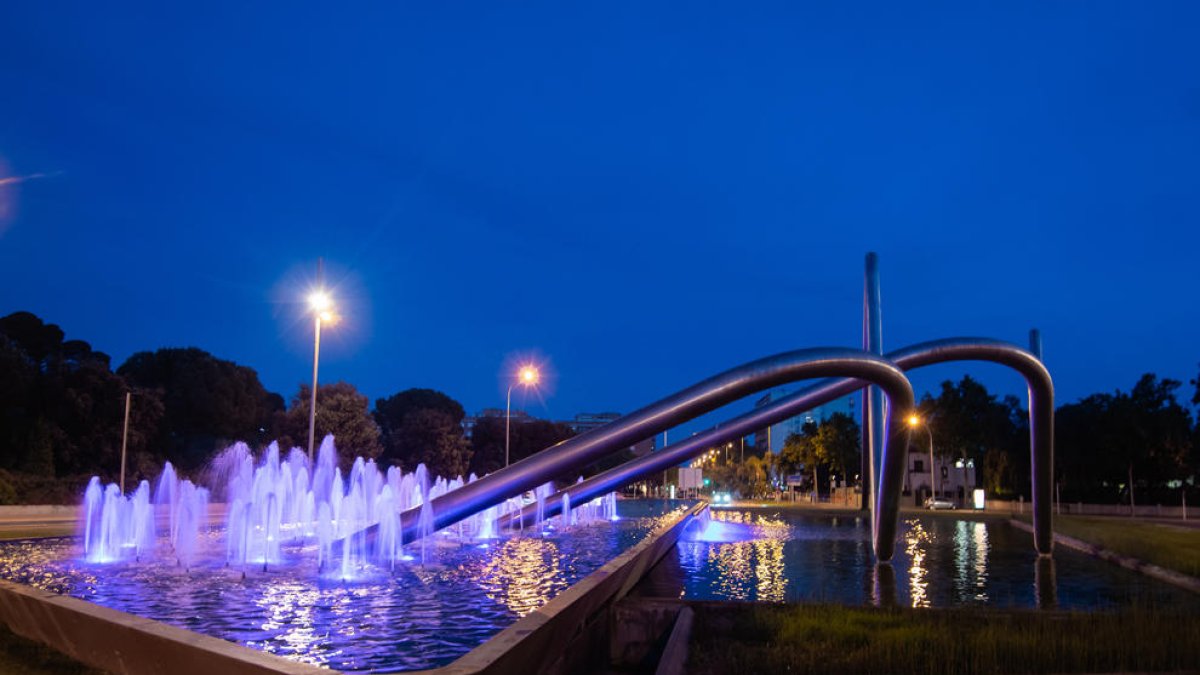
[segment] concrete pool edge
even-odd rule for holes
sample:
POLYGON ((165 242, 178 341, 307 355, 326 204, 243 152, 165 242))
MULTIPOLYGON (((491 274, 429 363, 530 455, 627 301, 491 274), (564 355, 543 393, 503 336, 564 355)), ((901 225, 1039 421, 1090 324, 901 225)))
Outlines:
MULTIPOLYGON (((1055 543, 1090 556, 1110 562, 1130 570, 1135 571, 1155 579, 1192 592, 1200 594, 1200 579, 1131 557, 1122 555, 1098 545, 1055 532, 1052 537, 1055 543)), ((1032 526, 1017 519, 1009 519, 1009 525, 1026 532, 1032 532, 1032 526)))
POLYGON ((574 673, 572 666, 589 660, 593 654, 608 654, 607 610, 623 597, 673 548, 690 520, 709 506, 706 502, 699 502, 689 508, 672 522, 663 525, 586 577, 565 590, 537 610, 520 619, 482 644, 448 665, 423 671, 406 671, 411 675, 526 675, 530 673, 574 673), (587 641, 586 648, 574 649, 582 639, 587 641))

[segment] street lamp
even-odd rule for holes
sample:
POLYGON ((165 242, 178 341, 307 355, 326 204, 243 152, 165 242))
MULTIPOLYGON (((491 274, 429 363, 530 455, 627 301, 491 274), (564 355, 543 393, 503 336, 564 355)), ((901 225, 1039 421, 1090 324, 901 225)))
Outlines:
POLYGON ((931 430, 928 424, 923 421, 921 417, 916 414, 912 414, 907 418, 907 422, 911 429, 922 425, 926 430, 929 438, 929 446, 930 468, 932 497, 935 497, 937 493, 936 486, 936 474, 934 468, 933 439, 931 430))
POLYGON ((519 384, 523 386, 533 386, 537 384, 539 379, 539 373, 536 367, 529 365, 525 365, 519 369, 516 380, 510 384, 507 391, 506 400, 505 455, 505 467, 509 466, 510 462, 510 435, 511 413, 511 395, 513 387, 519 384))
POLYGON ((313 369, 308 440, 308 454, 310 465, 314 464, 315 414, 317 397, 320 339, 322 323, 332 323, 335 319, 332 298, 323 290, 316 290, 308 295, 308 304, 314 315, 314 346, 313 369))

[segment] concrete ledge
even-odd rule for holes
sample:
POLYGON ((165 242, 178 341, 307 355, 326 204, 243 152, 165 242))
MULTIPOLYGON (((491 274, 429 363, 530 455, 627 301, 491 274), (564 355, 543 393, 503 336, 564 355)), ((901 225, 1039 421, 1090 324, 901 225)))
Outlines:
MULTIPOLYGON (((1052 537, 1055 543, 1091 556, 1112 562, 1128 569, 1136 571, 1159 580, 1196 593, 1200 593, 1200 579, 1120 554, 1097 545, 1055 532, 1052 537)), ((1008 522, 1021 531, 1032 532, 1032 526, 1019 520, 1012 519, 1008 522)))
POLYGON ((685 675, 694 613, 691 607, 685 606, 680 609, 657 668, 654 675, 685 675))
POLYGON ((328 675, 331 670, 288 660, 217 638, 204 635, 67 596, 60 595, 0 579, 0 621, 16 634, 45 644, 89 666, 118 674, 143 674, 170 673, 174 675, 328 675))

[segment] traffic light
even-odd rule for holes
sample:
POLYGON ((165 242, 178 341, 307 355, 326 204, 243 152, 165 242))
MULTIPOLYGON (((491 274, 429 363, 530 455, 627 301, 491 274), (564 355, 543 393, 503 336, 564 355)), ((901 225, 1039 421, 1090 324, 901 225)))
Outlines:
POLYGON ((710 486, 712 480, 708 478, 704 478, 703 482, 706 487, 710 486))

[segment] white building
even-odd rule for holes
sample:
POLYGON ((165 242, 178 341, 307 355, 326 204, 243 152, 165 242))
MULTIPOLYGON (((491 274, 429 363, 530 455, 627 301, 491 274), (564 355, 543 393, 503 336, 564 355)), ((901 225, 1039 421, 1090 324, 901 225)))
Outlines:
POLYGON ((905 481, 902 494, 903 499, 912 499, 909 503, 923 507, 925 499, 931 496, 935 484, 937 496, 948 498, 960 508, 970 507, 974 489, 977 485, 976 479, 977 475, 973 460, 954 459, 935 455, 933 462, 933 476, 930 471, 930 456, 927 445, 923 450, 914 444, 910 449, 907 458, 905 481))

